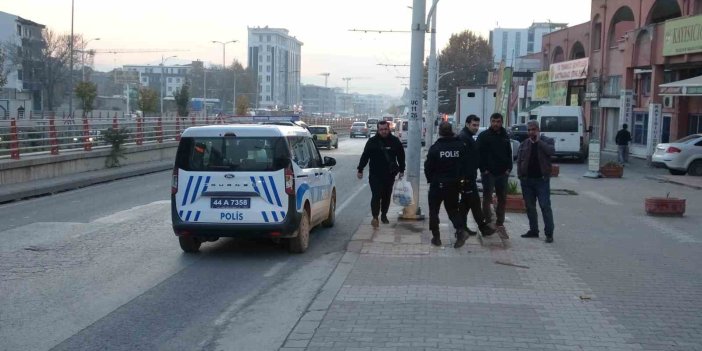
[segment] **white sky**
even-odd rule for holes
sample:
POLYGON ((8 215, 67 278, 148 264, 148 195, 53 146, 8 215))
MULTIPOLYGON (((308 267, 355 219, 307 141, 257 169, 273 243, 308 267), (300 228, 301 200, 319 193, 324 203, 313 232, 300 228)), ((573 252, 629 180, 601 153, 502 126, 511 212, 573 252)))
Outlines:
MULTIPOLYGON (((400 95, 409 80, 395 77, 409 75, 409 67, 387 68, 376 64, 409 64, 411 37, 410 33, 365 34, 348 30, 357 29, 410 30, 413 0, 218 0, 185 1, 181 0, 75 0, 74 31, 88 38, 102 38, 89 44, 90 49, 176 49, 188 51, 163 53, 179 56, 168 63, 186 63, 197 59, 221 65, 222 55, 221 45, 211 44, 212 40, 240 42, 227 45, 227 63, 234 57, 247 66, 247 27, 262 26, 285 28, 302 42, 302 84, 324 85, 324 78, 318 73, 330 71, 329 86, 346 87, 342 77, 363 77, 349 82, 350 92, 400 95)), ((451 34, 470 29, 487 38, 490 30, 498 26, 504 28, 526 28, 533 22, 562 22, 574 25, 588 21, 590 16, 590 1, 584 0, 440 0, 438 7, 437 32, 437 49, 443 49, 451 34)), ((45 25, 59 32, 70 33, 71 0, 0 0, 1 10, 45 25)), ((127 64, 160 64, 161 53, 137 54, 98 54, 95 58, 96 69, 105 70, 127 64)), ((425 51, 429 52, 429 35, 426 35, 425 51)), ((433 1, 427 0, 427 12, 433 1)))

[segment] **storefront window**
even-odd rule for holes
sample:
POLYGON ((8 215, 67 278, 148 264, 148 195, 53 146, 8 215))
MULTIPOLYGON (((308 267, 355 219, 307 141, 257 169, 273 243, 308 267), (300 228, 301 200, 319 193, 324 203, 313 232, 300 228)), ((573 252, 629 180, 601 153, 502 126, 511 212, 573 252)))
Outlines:
POLYGON ((702 115, 690 115, 689 118, 689 122, 688 135, 693 134, 702 133, 702 115))
POLYGON ((634 124, 632 130, 632 143, 640 145, 647 145, 648 121, 648 113, 642 112, 635 112, 634 115, 634 124))

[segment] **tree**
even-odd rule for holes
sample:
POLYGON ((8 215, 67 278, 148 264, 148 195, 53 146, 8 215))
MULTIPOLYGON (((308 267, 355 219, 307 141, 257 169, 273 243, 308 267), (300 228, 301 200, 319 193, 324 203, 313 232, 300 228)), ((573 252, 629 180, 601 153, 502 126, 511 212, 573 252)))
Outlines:
POLYGON ((249 107, 249 98, 244 95, 242 95, 237 97, 236 115, 239 116, 245 116, 249 107))
POLYGON ((158 92, 152 89, 146 88, 140 88, 139 91, 137 105, 144 115, 145 117, 147 113, 152 113, 157 111, 159 107, 158 103, 159 101, 159 96, 158 92))
POLYGON ((2 49, 0 47, 0 89, 4 87, 7 83, 7 75, 5 69, 5 55, 2 49))
POLYGON ((75 93, 77 97, 81 100, 81 107, 83 111, 83 115, 93 110, 93 105, 94 101, 97 96, 97 87, 94 83, 85 81, 78 83, 75 88, 75 93))
POLYGON ((177 89, 174 94, 175 104, 176 102, 179 117, 187 117, 189 113, 188 107, 190 99, 189 87, 186 83, 181 89, 177 89))
MULTIPOLYGON (((240 95, 254 96, 256 91, 252 74, 248 68, 244 68, 239 61, 233 60, 231 64, 224 69, 220 66, 214 65, 207 68, 207 97, 223 99, 222 104, 225 110, 231 110, 234 84, 234 80, 236 76, 236 92, 238 101, 240 95)), ((202 62, 195 62, 189 78, 191 84, 190 89, 191 97, 203 97, 204 77, 202 62)))
MULTIPOLYGON (((451 75, 447 76, 439 81, 439 90, 445 90, 444 97, 448 100, 447 104, 440 105, 438 110, 442 113, 446 113, 450 114, 455 112, 456 104, 456 89, 461 86, 478 85, 487 83, 488 71, 493 68, 492 50, 487 40, 479 36, 470 30, 467 30, 451 36, 447 45, 438 56, 439 66, 442 72, 453 71, 451 75)), ((487 116, 479 116, 484 118, 487 116)))

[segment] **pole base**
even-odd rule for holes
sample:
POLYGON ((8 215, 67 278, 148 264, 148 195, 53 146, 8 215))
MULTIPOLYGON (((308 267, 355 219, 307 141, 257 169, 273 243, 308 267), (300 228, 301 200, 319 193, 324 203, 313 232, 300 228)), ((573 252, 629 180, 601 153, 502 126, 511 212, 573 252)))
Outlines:
POLYGON ((402 211, 398 213, 398 221, 421 221, 425 220, 425 216, 422 214, 421 209, 420 207, 417 207, 415 212, 414 213, 410 212, 412 211, 410 207, 406 207, 405 210, 402 211))
POLYGON ((602 176, 599 171, 587 171, 583 176, 583 177, 597 179, 597 178, 601 178, 602 176))

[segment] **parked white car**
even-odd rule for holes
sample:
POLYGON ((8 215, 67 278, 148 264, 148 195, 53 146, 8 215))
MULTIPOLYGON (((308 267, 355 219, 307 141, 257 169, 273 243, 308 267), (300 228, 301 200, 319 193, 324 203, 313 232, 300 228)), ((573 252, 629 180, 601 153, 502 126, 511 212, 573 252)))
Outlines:
POLYGON ((652 162, 655 166, 667 168, 672 175, 683 175, 687 173, 694 176, 702 176, 702 133, 698 134, 693 134, 671 143, 664 143, 658 144, 652 158, 652 162))

